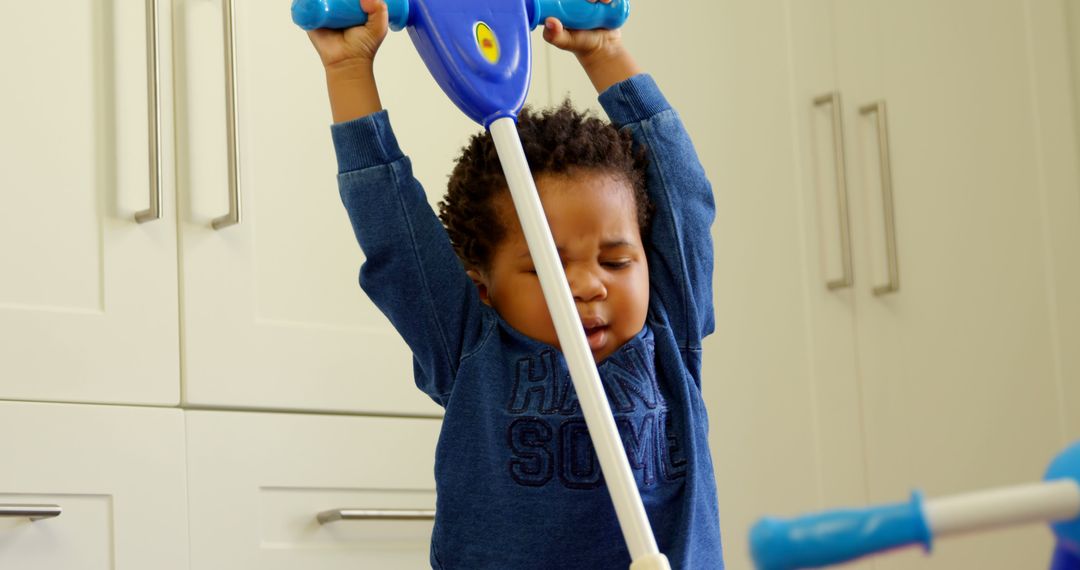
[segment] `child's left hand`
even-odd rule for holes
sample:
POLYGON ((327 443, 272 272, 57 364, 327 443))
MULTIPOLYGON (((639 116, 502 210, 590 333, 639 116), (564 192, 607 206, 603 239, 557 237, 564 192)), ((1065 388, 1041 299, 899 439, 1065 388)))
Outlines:
MULTIPOLYGON (((620 31, 604 29, 590 30, 567 30, 558 18, 548 17, 545 22, 543 36, 546 41, 556 47, 573 53, 580 59, 590 59, 609 55, 622 49, 620 31)), ((600 2, 609 5, 613 0, 587 0, 592 3, 600 2)))

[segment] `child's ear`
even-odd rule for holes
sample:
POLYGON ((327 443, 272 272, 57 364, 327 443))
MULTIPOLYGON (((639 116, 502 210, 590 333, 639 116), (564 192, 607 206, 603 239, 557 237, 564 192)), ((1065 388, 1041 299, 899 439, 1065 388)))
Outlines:
POLYGON ((472 280, 476 286, 481 300, 486 305, 491 306, 490 296, 489 295, 487 281, 484 275, 477 270, 473 269, 467 270, 467 274, 472 280))

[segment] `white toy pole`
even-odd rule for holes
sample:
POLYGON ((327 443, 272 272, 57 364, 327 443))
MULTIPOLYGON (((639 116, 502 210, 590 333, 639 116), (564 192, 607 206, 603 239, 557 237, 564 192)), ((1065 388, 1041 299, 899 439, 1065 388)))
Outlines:
POLYGON ((490 129, 509 188, 541 285, 586 423, 590 433, 624 538, 633 561, 631 570, 662 570, 670 568, 667 559, 659 552, 622 443, 576 308, 518 133, 515 121, 509 117, 492 122, 490 129))
POLYGON ((923 505, 925 519, 935 538, 1036 522, 1054 522, 1074 519, 1080 516, 1080 485, 1070 479, 1031 484, 928 500, 923 505))

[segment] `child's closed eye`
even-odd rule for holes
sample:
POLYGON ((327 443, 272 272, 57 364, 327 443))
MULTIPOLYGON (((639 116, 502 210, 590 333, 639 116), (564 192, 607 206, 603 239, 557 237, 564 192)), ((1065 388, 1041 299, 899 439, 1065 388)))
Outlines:
POLYGON ((609 269, 623 269, 629 267, 633 260, 627 259, 616 259, 614 260, 606 260, 601 262, 602 266, 609 269))

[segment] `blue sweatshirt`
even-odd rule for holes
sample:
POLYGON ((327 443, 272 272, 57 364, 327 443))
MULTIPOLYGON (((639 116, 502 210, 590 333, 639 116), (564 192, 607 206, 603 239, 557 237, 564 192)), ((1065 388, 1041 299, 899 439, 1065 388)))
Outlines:
MULTIPOLYGON (((432 568, 452 570, 627 569, 631 562, 561 352, 514 330, 491 308, 482 303, 398 145, 385 111, 331 127, 338 159, 340 193, 365 257, 359 284, 400 333, 413 352, 415 380, 419 388, 446 409, 436 453, 437 512, 430 554, 432 568)), ((715 212, 711 189, 683 124, 648 75, 639 75, 605 90, 599 100, 615 125, 630 131, 649 154, 647 185, 656 208, 647 245, 651 292, 646 325, 640 333, 599 364, 599 371, 658 545, 676 569, 703 570, 723 569, 716 491, 709 450, 707 417, 700 391, 701 339, 713 331, 711 225, 715 212)))

